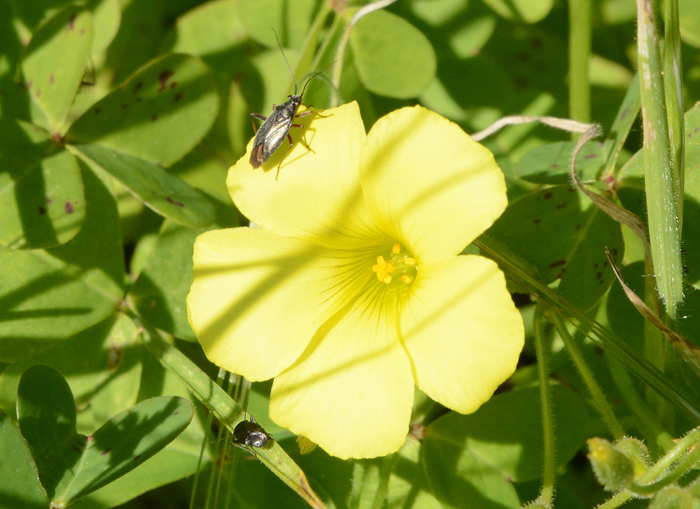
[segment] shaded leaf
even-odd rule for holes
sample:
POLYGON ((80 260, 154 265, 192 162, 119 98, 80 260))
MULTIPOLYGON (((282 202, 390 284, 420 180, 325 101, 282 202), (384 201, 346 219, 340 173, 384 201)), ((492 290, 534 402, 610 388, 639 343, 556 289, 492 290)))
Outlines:
POLYGON ((39 480, 38 472, 27 443, 14 423, 4 412, 0 411, 0 457, 5 460, 0 462, 0 509, 46 509, 49 505, 49 500, 39 480))
POLYGON ((591 205, 590 200, 569 186, 560 186, 546 189, 528 196, 511 204, 485 235, 499 243, 502 247, 533 266, 539 273, 539 278, 542 283, 548 284, 560 278, 559 293, 581 309, 590 309, 606 292, 614 278, 605 255, 605 246, 609 249, 617 261, 621 259, 624 247, 620 226, 603 212, 591 205))
POLYGON ((0 360, 9 363, 29 357, 103 320, 114 313, 123 295, 124 262, 119 227, 119 220, 114 199, 101 181, 88 170, 82 174, 87 202, 87 215, 82 229, 72 240, 63 245, 45 250, 19 251, 0 247, 0 360))
POLYGON ((0 119, 0 218, 0 243, 13 248, 25 248, 32 249, 56 246, 72 239, 82 227, 85 217, 85 203, 83 185, 79 167, 74 157, 52 141, 47 133, 37 126, 17 120, 0 119))
POLYGON ((271 27, 276 31, 283 46, 293 48, 300 48, 309 29, 316 5, 318 4, 318 0, 296 0, 292 2, 285 0, 237 0, 237 9, 241 20, 252 38, 261 43, 271 48, 277 48, 275 35, 271 27))
MULTIPOLYGON (((534 386, 494 396, 472 415, 462 415, 452 412, 432 423, 426 430, 424 445, 424 455, 427 461, 439 468, 433 473, 429 467, 427 474, 431 480, 454 461, 458 466, 464 455, 468 465, 477 458, 509 480, 520 482, 536 479, 541 475, 543 462, 543 433, 539 389, 534 386)), ((554 417, 557 428, 567 432, 556 434, 556 460, 558 465, 566 464, 584 444, 587 430, 587 410, 584 400, 570 389, 559 385, 552 385, 551 389, 554 417)), ((469 480, 471 474, 463 472, 460 476, 469 480)))
POLYGON ((364 86, 372 92, 389 97, 402 98, 416 97, 427 88, 436 75, 436 57, 430 41, 417 29, 403 19, 388 12, 379 10, 362 17, 351 30, 350 45, 353 51, 354 63, 364 86))
POLYGON ((508 19, 517 19, 522 20, 528 23, 535 23, 543 19, 549 13, 553 6, 554 0, 482 0, 501 16, 508 19))
POLYGON ((117 152, 100 144, 80 144, 74 148, 116 178, 137 197, 158 213, 179 223, 189 226, 205 226, 214 223, 216 211, 213 203, 201 192, 156 164, 126 153, 117 152))
POLYGON ((69 5, 40 26, 33 36, 23 58, 21 66, 26 86, 33 102, 44 114, 48 122, 47 129, 57 133, 62 127, 71 104, 80 85, 92 46, 93 24, 90 12, 74 5, 69 5))
POLYGON ((75 407, 69 387, 57 371, 45 365, 35 365, 27 370, 21 379, 18 391, 18 412, 20 427, 31 448, 39 466, 40 476, 55 506, 63 506, 105 485, 136 467, 164 447, 187 427, 193 415, 192 403, 178 397, 159 397, 144 401, 114 417, 89 437, 78 435, 75 429, 75 407))
MULTIPOLYGON (((518 162, 515 167, 515 172, 521 178, 530 182, 546 184, 567 184, 570 178, 571 159, 576 142, 557 142, 540 146, 525 154, 518 162)), ((577 156, 576 169, 580 179, 585 181, 595 178, 606 162, 607 152, 605 144, 591 142, 583 145, 577 156)))
POLYGON ((72 125, 65 138, 67 143, 75 144, 94 143, 122 154, 127 154, 151 163, 169 166, 189 152, 201 140, 211 127, 218 112, 219 100, 212 74, 208 67, 198 58, 185 55, 167 55, 150 62, 104 98, 91 107, 72 125))
POLYGON ((43 352, 7 367, 0 376, 0 406, 13 416, 15 412, 17 387, 22 373, 33 364, 44 364, 52 367, 62 373, 70 387, 79 408, 77 427, 80 432, 88 433, 102 425, 116 413, 131 407, 136 403, 141 377, 141 347, 135 344, 137 329, 134 323, 122 313, 83 331, 43 352))

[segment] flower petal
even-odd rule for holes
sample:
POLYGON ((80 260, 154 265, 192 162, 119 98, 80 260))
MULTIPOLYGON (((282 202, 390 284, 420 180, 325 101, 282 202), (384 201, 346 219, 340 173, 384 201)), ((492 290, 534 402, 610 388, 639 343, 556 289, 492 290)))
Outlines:
POLYGON ((304 143, 301 129, 293 127, 290 132, 295 142, 291 151, 286 155, 289 145, 287 140, 260 169, 253 169, 249 162, 252 140, 245 155, 229 171, 227 182, 232 199, 241 212, 256 224, 269 231, 292 237, 309 239, 325 245, 334 245, 352 238, 364 238, 372 229, 359 181, 358 163, 360 150, 366 135, 357 103, 353 102, 338 108, 321 111, 322 117, 316 114, 295 118, 294 122, 305 126, 309 149, 304 143), (278 180, 276 177, 280 163, 278 180))
POLYGON ((372 302, 358 302, 322 327, 297 363, 291 368, 275 378, 271 392, 270 415, 275 422, 316 442, 330 454, 342 458, 364 458, 385 455, 397 451, 406 440, 413 400, 414 384, 408 359, 398 340, 396 326, 396 308, 375 296, 372 302))
POLYGON ((368 134, 362 151, 360 163, 361 180, 368 205, 379 227, 407 246, 418 259, 420 264, 449 259, 460 252, 500 216, 507 204, 505 180, 490 151, 472 139, 460 127, 441 116, 420 106, 397 110, 379 119, 368 134))
POLYGON ((187 300, 189 320, 208 358, 217 365, 254 381, 269 379, 290 366, 298 359, 319 327, 359 292, 357 271, 366 272, 366 259, 351 251, 338 251, 319 247, 309 242, 282 237, 259 229, 235 228, 207 232, 196 238, 194 255, 194 280, 187 300))
POLYGON ((450 408, 462 413, 471 413, 491 397, 496 388, 514 372, 524 341, 524 331, 522 319, 506 289, 504 276, 493 261, 477 256, 459 256, 449 261, 421 266, 401 316, 402 339, 412 361, 416 385, 433 399, 450 408))

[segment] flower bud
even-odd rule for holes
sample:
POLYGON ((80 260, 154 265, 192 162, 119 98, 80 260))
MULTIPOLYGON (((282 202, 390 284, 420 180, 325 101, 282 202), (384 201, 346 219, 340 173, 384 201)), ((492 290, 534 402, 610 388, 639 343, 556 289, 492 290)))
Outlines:
POLYGON ((657 493, 653 498, 647 509, 693 509, 693 497, 687 490, 674 486, 670 486, 657 493))
POLYGON ((609 441, 598 438, 592 438, 587 441, 589 449, 588 457, 590 461, 595 475, 599 483, 606 489, 610 491, 620 491, 630 484, 634 478, 634 464, 626 455, 618 451, 609 441))

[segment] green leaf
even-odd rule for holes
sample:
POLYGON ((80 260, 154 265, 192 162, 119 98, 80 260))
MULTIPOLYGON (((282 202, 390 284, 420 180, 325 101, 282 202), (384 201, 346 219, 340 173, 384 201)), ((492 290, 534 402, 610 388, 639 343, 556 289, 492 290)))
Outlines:
POLYGON ((163 396, 143 401, 132 408, 117 415, 94 433, 87 444, 80 461, 80 469, 76 471, 72 481, 63 492, 58 493, 55 500, 66 504, 102 487, 135 468, 162 449, 187 428, 194 414, 193 404, 183 398, 163 396))
POLYGON ((683 41, 690 45, 700 48, 700 4, 694 0, 679 0, 679 17, 681 34, 683 41))
POLYGON ((538 271, 540 282, 548 284, 560 278, 559 293, 572 303, 582 309, 590 309, 605 293, 614 279, 614 275, 608 264, 605 252, 606 246, 617 261, 621 260, 624 247, 620 225, 592 205, 589 199, 569 186, 557 186, 540 191, 513 203, 485 234, 521 259, 529 263, 538 271))
POLYGON ((33 103, 42 111, 48 122, 47 129, 53 132, 59 132, 65 122, 67 113, 80 85, 91 49, 93 33, 92 17, 89 11, 74 5, 69 5, 40 26, 33 36, 27 49, 21 65, 26 85, 33 103))
POLYGON ((364 87, 377 94, 397 98, 408 98, 415 97, 425 90, 435 77, 436 67, 436 57, 430 41, 417 29, 405 20, 391 13, 379 10, 362 17, 351 30, 350 45, 353 52, 354 62, 364 87))
POLYGON ((120 237, 119 220, 114 199, 98 178, 88 170, 82 174, 87 203, 86 219, 82 229, 72 240, 63 245, 45 250, 16 251, 0 247, 0 360, 4 362, 13 362, 34 355, 114 314, 123 296, 124 259, 120 237))
MULTIPOLYGON (((210 378, 196 365, 176 348, 152 334, 146 345, 152 354, 166 367, 177 375, 187 384, 193 395, 203 403, 215 416, 232 433, 238 423, 244 418, 244 410, 218 385, 210 378)), ((282 449, 277 442, 273 441, 268 447, 258 449, 248 448, 258 459, 280 479, 311 505, 315 507, 322 507, 322 502, 311 488, 305 474, 293 460, 282 449)))
MULTIPOLYGON (((515 173, 521 178, 530 182, 545 184, 567 184, 570 180, 571 159, 576 143, 574 142, 558 142, 543 145, 532 150, 524 155, 516 164, 515 173)), ((584 181, 594 179, 606 162, 607 152, 605 144, 591 142, 584 144, 577 156, 576 169, 580 179, 584 181)))
MULTIPOLYGON (((184 14, 178 18, 173 31, 169 36, 166 46, 172 53, 186 53, 200 57, 210 66, 217 68, 219 62, 223 68, 229 68, 233 65, 240 66, 241 62, 232 62, 230 58, 238 55, 241 61, 245 58, 243 44, 249 36, 239 14, 239 9, 246 10, 239 0, 214 0, 206 3, 184 14)), ((274 36, 268 25, 267 29, 274 40, 274 36)), ((255 6, 263 2, 255 2, 255 6)))
POLYGON ((52 142, 47 133, 38 127, 18 120, 0 119, 0 166, 4 171, 0 172, 0 230, 0 243, 13 248, 26 248, 31 249, 51 247, 68 242, 78 233, 85 219, 85 203, 83 185, 78 164, 74 157, 52 142))
MULTIPOLYGON (((503 477, 518 482, 536 479, 541 476, 543 461, 543 437, 539 387, 530 387, 494 396, 472 415, 462 415, 452 412, 432 423, 426 430, 424 445, 425 462, 434 463, 438 470, 427 469, 430 480, 454 460, 459 463, 464 455, 468 457, 467 464, 476 458, 493 468, 503 477)), ((552 385, 551 391, 556 430, 566 430, 556 435, 556 460, 558 465, 565 465, 584 444, 587 431, 588 412, 584 400, 572 390, 559 385, 552 385)), ((461 474, 469 481, 472 475, 461 474)))
POLYGON ((181 338, 196 341, 196 337, 189 324, 187 317, 186 298, 192 283, 192 258, 194 240, 202 231, 187 228, 171 223, 166 223, 148 260, 131 290, 130 296, 137 311, 141 317, 160 329, 181 338))
POLYGON ((284 0, 237 0, 237 10, 243 23, 251 37, 260 43, 271 48, 277 48, 277 43, 271 27, 276 31, 283 46, 293 48, 301 48, 309 28, 318 0, 298 0, 291 2, 284 0))
POLYGON ((48 497, 40 482, 38 472, 27 443, 14 423, 4 412, 0 411, 0 458, 4 458, 0 463, 0 509, 46 509, 49 505, 48 497))
POLYGON ((137 72, 103 99, 91 107, 72 125, 65 138, 67 144, 98 144, 113 151, 167 167, 184 156, 201 140, 211 127, 218 113, 219 101, 212 72, 199 58, 185 55, 166 55, 151 62, 137 72))
POLYGON ((18 391, 18 412, 20 427, 31 448, 39 467, 40 475, 54 506, 63 506, 109 483, 135 468, 168 444, 187 427, 193 416, 193 407, 190 402, 178 397, 159 397, 144 401, 114 417, 89 437, 78 435, 75 429, 75 406, 68 385, 58 372, 46 365, 35 365, 27 370, 21 379, 18 391))
POLYGON ((77 467, 85 442, 85 437, 79 436, 76 431, 76 409, 72 394, 66 381, 56 370, 48 366, 39 364, 28 368, 24 373, 19 383, 17 395, 17 411, 20 430, 28 443, 38 468, 40 479, 49 497, 53 500, 59 485, 65 481, 67 473, 77 467))
POLYGON ((482 0, 497 13, 507 19, 516 19, 524 21, 528 23, 535 23, 545 18, 552 8, 555 0, 482 0))
POLYGON ((80 144, 73 148, 79 152, 117 179, 137 197, 158 213, 179 223, 189 226, 200 227, 214 223, 216 213, 214 205, 204 194, 162 168, 158 165, 125 153, 116 152, 99 144, 80 144))
POLYGON ((520 507, 519 499, 513 486, 503 474, 476 453, 463 446, 463 434, 457 437, 446 436, 428 426, 423 445, 423 464, 434 495, 441 503, 441 507, 477 507, 481 509, 501 509, 510 508, 515 509, 520 507))
POLYGON ((15 396, 22 373, 33 364, 49 365, 62 373, 69 385, 79 408, 77 428, 81 432, 88 433, 102 425, 116 413, 128 409, 136 403, 141 377, 141 364, 142 348, 133 344, 138 331, 136 325, 125 315, 119 314, 83 331, 45 351, 7 367, 0 376, 0 406, 9 413, 14 414, 16 405, 15 396))
POLYGON ((93 0, 89 2, 89 7, 93 15, 95 30, 93 44, 93 54, 106 50, 113 40, 119 30, 121 19, 121 6, 119 0, 93 0))
POLYGON ((422 450, 421 443, 410 435, 405 444, 395 455, 395 463, 389 481, 387 496, 387 509, 403 509, 407 508, 418 509, 441 509, 446 506, 441 504, 435 496, 428 480, 425 469, 421 461, 421 454, 422 450))
MULTIPOLYGON (((77 501, 73 506, 77 509, 92 509, 115 506, 126 502, 143 493, 192 475, 199 470, 205 470, 211 460, 209 452, 210 444, 203 429, 204 417, 200 412, 199 418, 194 418, 186 429, 174 441, 143 464, 113 482, 77 501), (205 451, 200 465, 200 455, 205 439, 205 451)), ((144 355, 143 360, 143 368, 139 398, 149 398, 161 395, 179 396, 191 399, 191 394, 183 382, 173 373, 165 369, 150 355, 144 355)))

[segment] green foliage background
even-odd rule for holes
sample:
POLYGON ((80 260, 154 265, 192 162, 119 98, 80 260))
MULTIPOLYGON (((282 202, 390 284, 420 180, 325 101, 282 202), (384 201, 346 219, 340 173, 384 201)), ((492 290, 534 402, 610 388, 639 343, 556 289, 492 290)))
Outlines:
MULTIPOLYGON (((226 472, 220 493, 233 486, 232 507, 306 507, 306 502, 281 482, 263 463, 238 450, 221 450, 221 443, 203 433, 211 424, 190 389, 228 426, 244 417, 234 402, 218 406, 192 386, 218 374, 205 360, 186 318, 185 298, 190 287, 193 239, 205 230, 246 224, 226 194, 225 175, 253 135, 249 112, 267 113, 292 91, 292 82, 270 27, 276 29, 300 86, 311 72, 332 66, 309 85, 304 101, 322 109, 338 101, 359 101, 366 127, 400 106, 420 103, 457 122, 470 134, 509 114, 570 117, 569 48, 579 43, 570 38, 568 4, 562 0, 402 0, 362 18, 343 39, 358 2, 307 0, 84 0, 0 1, 0 509, 48 507, 49 500, 69 502, 77 508, 189 507, 193 473, 202 471, 194 506, 203 506, 211 473, 226 472), (155 355, 147 339, 172 343, 193 362, 155 355)), ((425 438, 411 439, 393 458, 344 462, 317 450, 302 457, 293 436, 267 418, 269 384, 253 384, 247 408, 283 448, 284 462, 301 467, 316 493, 331 507, 436 508, 440 507, 513 508, 537 497, 543 461, 543 436, 532 333, 534 304, 523 292, 516 295, 529 331, 521 366, 504 389, 472 416, 449 413, 418 393, 413 416, 425 438)), ((508 180, 509 208, 482 240, 624 342, 646 370, 651 364, 643 347, 644 323, 617 285, 603 250, 608 247, 631 288, 644 295, 644 255, 641 242, 570 186, 568 172, 573 145, 568 134, 534 124, 507 127, 483 142, 495 155, 508 180)), ((635 0, 594 0, 590 60, 590 119, 602 125, 605 136, 583 148, 577 166, 580 176, 646 219, 641 148, 641 124, 623 113, 635 111, 635 0), (614 142, 626 140, 616 166, 606 168, 614 142)), ((588 508, 607 498, 583 455, 586 437, 609 435, 558 335, 548 330, 556 426, 557 506, 588 508)), ((700 215, 700 110, 692 105, 700 96, 700 3, 680 0, 680 16, 687 132, 684 243, 686 297, 675 328, 700 347, 700 215)), ((634 366, 604 353, 579 330, 573 338, 628 434, 643 437, 646 432, 615 374, 634 366)), ((675 402, 652 394, 646 400, 672 437, 680 436, 698 423, 700 392, 697 375, 669 348, 666 369, 667 386, 694 405, 695 413, 669 410, 675 402)), ((643 395, 645 386, 635 377, 632 388, 643 395)), ((653 455, 662 452, 659 444, 648 441, 653 455)))

